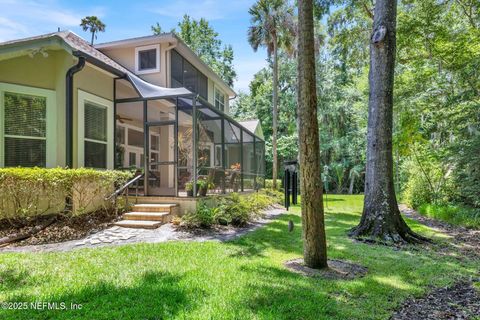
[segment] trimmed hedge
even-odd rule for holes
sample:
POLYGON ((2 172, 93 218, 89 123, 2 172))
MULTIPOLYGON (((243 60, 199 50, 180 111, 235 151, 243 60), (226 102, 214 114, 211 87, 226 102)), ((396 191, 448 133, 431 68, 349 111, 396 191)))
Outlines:
POLYGON ((0 219, 11 219, 28 217, 52 213, 80 214, 109 206, 103 199, 114 190, 114 186, 126 182, 132 173, 127 172, 107 170, 103 171, 83 168, 77 169, 51 168, 0 168, 0 219), (67 205, 67 199, 71 200, 67 205))

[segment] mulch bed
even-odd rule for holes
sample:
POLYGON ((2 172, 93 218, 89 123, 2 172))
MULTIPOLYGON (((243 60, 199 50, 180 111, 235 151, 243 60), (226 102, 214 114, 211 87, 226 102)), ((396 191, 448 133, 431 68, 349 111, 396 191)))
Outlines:
POLYGON ((351 280, 357 278, 363 277, 367 273, 368 269, 367 268, 354 263, 340 260, 332 259, 328 260, 328 269, 314 269, 307 267, 304 263, 303 259, 293 259, 295 260, 290 260, 284 263, 285 267, 286 267, 293 272, 309 277, 319 277, 327 279, 336 280, 351 280))
POLYGON ((391 320, 410 320, 423 319, 427 320, 466 319, 474 319, 474 317, 480 317, 480 293, 477 289, 473 287, 472 282, 466 281, 460 281, 449 287, 438 288, 433 290, 425 296, 420 298, 407 300, 401 307, 391 318, 391 320))
MULTIPOLYGON (((90 234, 105 229, 118 219, 114 214, 103 211, 98 211, 93 213, 72 217, 60 215, 55 217, 55 221, 51 225, 37 233, 30 238, 9 244, 15 246, 34 245, 61 242, 71 240, 80 239, 90 234)), ((51 218, 51 216, 43 216, 35 219, 27 219, 20 221, 16 221, 14 227, 6 221, 0 221, 0 238, 14 234, 27 232, 36 226, 51 218)))
POLYGON ((435 229, 452 237, 447 242, 440 245, 433 244, 431 249, 435 250, 441 254, 447 254, 461 259, 463 256, 475 260, 480 260, 480 230, 466 228, 466 227, 451 225, 445 222, 425 217, 414 210, 401 204, 400 208, 401 212, 407 217, 415 220, 427 226, 435 229))
MULTIPOLYGON (((433 288, 429 293, 422 297, 409 299, 397 310, 391 318, 391 320, 396 320, 437 319, 441 320, 450 319, 480 319, 480 293, 479 289, 473 286, 473 282, 480 282, 480 279, 458 281, 449 287, 433 288)), ((434 229, 446 234, 451 237, 449 240, 441 243, 434 243, 427 245, 439 254, 443 254, 451 256, 461 260, 465 259, 480 260, 480 230, 469 229, 461 226, 454 226, 442 221, 435 220, 421 215, 414 210, 403 205, 399 207, 404 215, 434 229)))

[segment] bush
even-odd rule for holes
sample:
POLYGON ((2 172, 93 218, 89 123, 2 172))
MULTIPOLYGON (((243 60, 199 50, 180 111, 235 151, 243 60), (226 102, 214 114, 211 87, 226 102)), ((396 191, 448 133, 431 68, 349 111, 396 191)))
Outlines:
POLYGON ((407 175, 407 179, 405 187, 402 194, 402 199, 413 208, 417 208, 426 203, 440 204, 444 204, 449 202, 455 192, 455 188, 448 167, 443 165, 441 161, 425 152, 408 160, 403 165, 403 169, 407 175))
POLYGON ((215 224, 226 225, 242 226, 257 217, 262 212, 260 211, 273 205, 282 203, 282 193, 271 190, 264 190, 247 195, 240 195, 237 193, 231 193, 230 195, 213 198, 214 206, 209 206, 206 201, 201 201, 198 205, 196 212, 187 213, 182 219, 183 225, 190 228, 195 228, 199 227, 206 228, 210 227, 215 224))
POLYGON ((0 218, 12 219, 30 217, 50 213, 66 212, 72 214, 81 214, 100 206, 108 206, 104 198, 113 191, 114 185, 122 184, 130 177, 132 173, 108 170, 102 171, 92 169, 34 168, 1 168, 0 173, 0 214, 0 218), (71 203, 67 206, 66 199, 71 199, 71 203))
POLYGON ((462 142, 453 150, 456 167, 454 171, 453 178, 458 189, 458 193, 455 200, 471 207, 480 208, 480 159, 479 155, 480 145, 480 135, 475 136, 477 137, 462 142))
POLYGON ((475 209, 451 205, 440 205, 422 204, 418 209, 419 213, 425 216, 435 219, 442 220, 455 225, 461 225, 467 227, 476 228, 480 228, 480 209, 475 209))
POLYGON ((211 208, 207 205, 205 201, 201 200, 197 206, 197 210, 193 213, 188 213, 182 217, 182 223, 188 227, 196 228, 198 227, 205 228, 209 228, 214 224, 215 218, 217 214, 218 208, 211 208))

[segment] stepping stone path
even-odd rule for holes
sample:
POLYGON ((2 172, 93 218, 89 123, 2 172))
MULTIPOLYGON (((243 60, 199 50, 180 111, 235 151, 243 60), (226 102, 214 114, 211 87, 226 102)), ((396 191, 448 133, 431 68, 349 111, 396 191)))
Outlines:
POLYGON ((110 228, 91 235, 84 239, 75 243, 75 246, 95 245, 104 244, 111 244, 117 242, 121 242, 137 237, 143 233, 141 229, 136 229, 124 228, 115 226, 110 228))

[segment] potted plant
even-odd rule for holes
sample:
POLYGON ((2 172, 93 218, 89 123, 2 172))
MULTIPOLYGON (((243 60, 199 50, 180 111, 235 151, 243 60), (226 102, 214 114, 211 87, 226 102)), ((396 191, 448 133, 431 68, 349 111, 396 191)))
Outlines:
POLYGON ((187 193, 187 196, 192 197, 193 195, 193 182, 191 181, 185 183, 185 189, 187 193))
POLYGON ((208 184, 207 180, 203 179, 201 179, 197 181, 199 193, 199 195, 203 197, 206 196, 208 189, 208 184))

